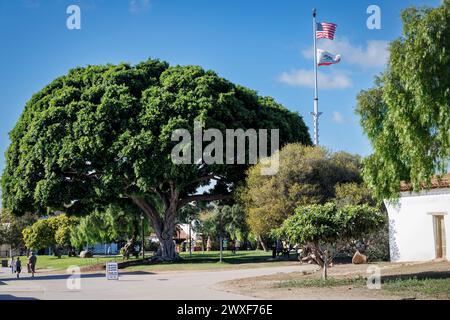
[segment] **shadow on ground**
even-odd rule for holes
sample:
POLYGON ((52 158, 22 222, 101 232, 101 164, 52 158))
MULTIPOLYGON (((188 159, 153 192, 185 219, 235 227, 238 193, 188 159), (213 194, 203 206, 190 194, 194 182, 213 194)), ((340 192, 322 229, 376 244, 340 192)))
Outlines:
MULTIPOLYGON (((274 263, 284 261, 298 261, 296 255, 290 255, 290 257, 280 256, 275 259, 270 256, 266 255, 257 256, 245 255, 238 255, 240 254, 232 255, 228 254, 223 257, 223 262, 228 264, 235 265, 245 264, 270 263, 274 263)), ((191 257, 185 257, 179 261, 173 263, 175 264, 194 264, 211 263, 215 263, 219 262, 219 257, 215 254, 213 255, 206 254, 202 255, 194 255, 191 257)))
MULTIPOLYGON (((16 277, 6 278, 2 278, 2 281, 0 281, 0 285, 5 284, 3 281, 31 281, 54 280, 66 280, 72 275, 68 274, 36 274, 35 278, 31 278, 31 276, 24 276, 18 279, 16 277)), ((92 278, 104 278, 106 273, 90 273, 88 274, 81 274, 81 278, 87 279, 92 278)), ((119 272, 120 276, 131 275, 150 275, 155 273, 143 271, 137 271, 135 272, 119 272)))
POLYGON ((11 295, 1 295, 0 293, 0 301, 11 301, 22 300, 20 301, 28 300, 33 301, 38 300, 38 299, 30 297, 18 297, 11 295))

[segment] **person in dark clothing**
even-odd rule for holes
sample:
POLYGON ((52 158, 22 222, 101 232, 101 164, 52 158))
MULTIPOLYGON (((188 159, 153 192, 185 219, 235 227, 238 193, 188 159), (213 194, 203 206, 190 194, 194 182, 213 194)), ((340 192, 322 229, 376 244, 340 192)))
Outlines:
POLYGON ((21 264, 20 257, 17 257, 16 261, 15 262, 15 270, 17 277, 18 278, 19 278, 21 271, 21 264))
POLYGON ((29 273, 31 273, 33 278, 34 278, 36 262, 37 262, 37 258, 33 251, 28 258, 28 267, 29 273))
POLYGON ((230 249, 233 254, 236 254, 236 245, 234 240, 231 240, 230 243, 230 249))

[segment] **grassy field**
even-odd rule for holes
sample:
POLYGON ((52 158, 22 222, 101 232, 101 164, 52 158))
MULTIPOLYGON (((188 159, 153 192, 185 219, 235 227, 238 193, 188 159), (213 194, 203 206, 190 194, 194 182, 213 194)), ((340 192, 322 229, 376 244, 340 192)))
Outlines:
POLYGON ((278 283, 274 284, 274 288, 330 288, 344 286, 363 287, 366 283, 366 279, 361 277, 356 278, 330 278, 325 281, 321 279, 313 279, 295 280, 291 280, 281 281, 278 283))
POLYGON ((219 252, 207 252, 203 253, 199 252, 194 252, 191 257, 188 253, 182 253, 181 256, 183 260, 173 263, 164 264, 144 265, 126 268, 130 271, 167 271, 190 270, 211 270, 247 268, 267 267, 293 264, 298 264, 296 257, 292 256, 290 260, 271 260, 272 254, 262 251, 242 251, 235 254, 228 252, 224 252, 223 261, 221 264, 219 261, 219 252))
MULTIPOLYGON (((126 271, 162 271, 193 270, 243 268, 248 267, 255 267, 276 266, 295 262, 295 257, 290 258, 292 262, 286 261, 270 261, 271 253, 267 253, 263 251, 242 251, 235 254, 228 252, 224 252, 223 262, 219 264, 219 252, 194 252, 191 257, 188 253, 181 253, 182 260, 174 263, 166 263, 147 265, 140 265, 127 268, 126 271)), ((38 256, 37 265, 37 271, 64 271, 69 267, 75 265, 81 267, 88 267, 106 263, 107 262, 119 262, 123 261, 122 256, 98 257, 84 259, 76 257, 70 257, 64 256, 60 259, 53 256, 38 256)), ((25 266, 27 259, 26 257, 21 257, 22 263, 25 266)))
MULTIPOLYGON (((105 263, 111 261, 122 261, 122 256, 114 256, 106 258, 96 258, 98 257, 84 259, 77 257, 72 257, 64 256, 60 259, 56 257, 52 256, 37 256, 37 265, 36 267, 37 271, 54 270, 65 270, 69 267, 75 265, 81 267, 89 266, 101 263, 105 263)), ((27 257, 21 257, 22 265, 25 269, 27 261, 27 257)))
POLYGON ((383 284, 382 289, 387 291, 391 293, 398 293, 405 296, 420 298, 450 299, 450 278, 440 279, 422 279, 412 278, 410 279, 403 279, 393 280, 388 281, 383 284))

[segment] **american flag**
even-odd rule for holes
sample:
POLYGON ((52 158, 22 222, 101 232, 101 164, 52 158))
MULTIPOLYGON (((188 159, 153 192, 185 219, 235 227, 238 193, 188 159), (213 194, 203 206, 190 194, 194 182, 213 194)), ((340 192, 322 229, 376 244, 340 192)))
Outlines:
POLYGON ((333 23, 329 23, 323 22, 321 23, 317 23, 317 28, 316 35, 317 39, 329 39, 334 40, 334 37, 337 25, 333 23))

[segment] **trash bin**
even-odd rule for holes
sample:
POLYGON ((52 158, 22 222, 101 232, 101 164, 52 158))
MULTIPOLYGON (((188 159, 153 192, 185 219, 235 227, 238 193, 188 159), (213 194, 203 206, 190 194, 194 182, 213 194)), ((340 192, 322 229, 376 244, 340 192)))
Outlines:
POLYGON ((1 263, 2 267, 7 268, 8 266, 8 260, 1 260, 1 263))

